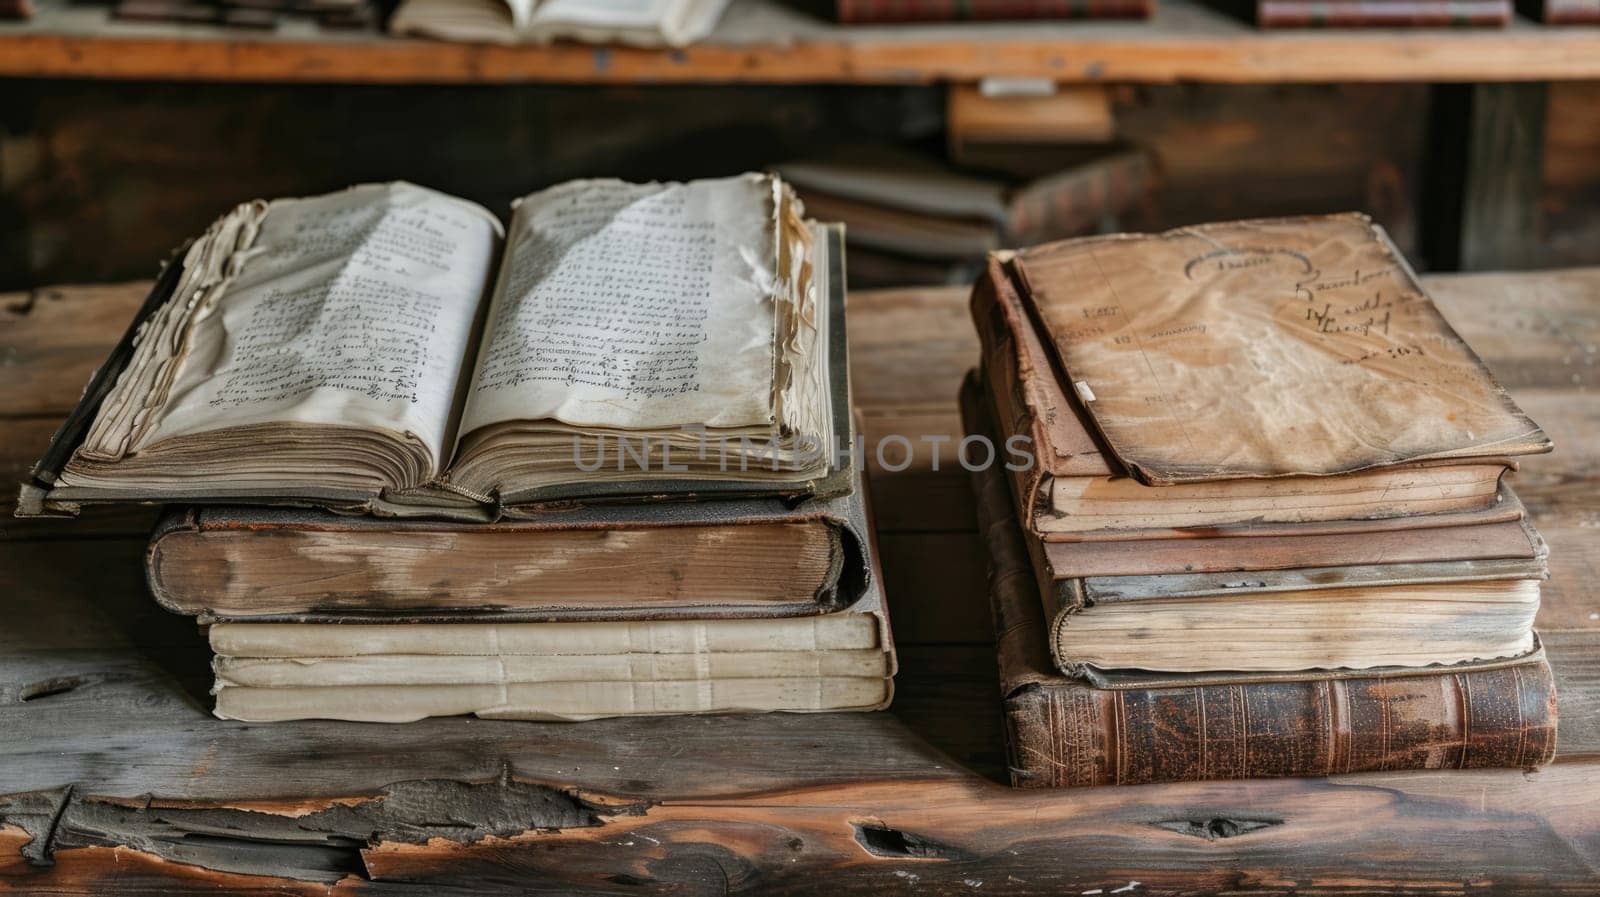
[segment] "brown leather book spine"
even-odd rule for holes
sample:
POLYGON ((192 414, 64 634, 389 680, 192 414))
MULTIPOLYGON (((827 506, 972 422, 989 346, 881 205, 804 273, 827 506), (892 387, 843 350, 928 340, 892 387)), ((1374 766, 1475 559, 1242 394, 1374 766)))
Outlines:
POLYGON ((1013 750, 1013 780, 1018 787, 1060 787, 1289 776, 1315 776, 1388 770, 1538 767, 1551 761, 1556 743, 1554 686, 1548 664, 1542 660, 1504 668, 1429 676, 1246 683, 1176 688, 1113 690, 1077 685, 1025 689, 1006 700, 1006 717, 1013 750))
POLYGON ((836 11, 838 21, 849 24, 870 23, 935 22, 974 20, 1080 19, 1134 19, 1151 17, 1155 0, 837 0, 836 11))
POLYGON ((1289 28, 1428 27, 1497 27, 1507 25, 1512 17, 1511 0, 1260 0, 1257 7, 1257 25, 1262 28, 1289 28))

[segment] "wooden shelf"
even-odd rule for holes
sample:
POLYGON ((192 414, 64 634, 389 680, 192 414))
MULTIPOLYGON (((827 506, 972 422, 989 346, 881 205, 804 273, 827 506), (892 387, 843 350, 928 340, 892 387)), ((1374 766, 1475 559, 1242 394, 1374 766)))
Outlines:
POLYGON ((473 45, 393 39, 370 33, 325 32, 296 22, 269 34, 193 26, 144 25, 108 21, 105 9, 47 1, 32 23, 0 26, 0 77, 350 83, 835 83, 890 84, 975 81, 987 77, 1045 78, 1064 83, 1173 82, 1269 83, 1288 82, 1478 82, 1600 79, 1600 27, 1546 27, 1520 19, 1507 29, 1294 31, 1266 33, 1208 8, 1180 0, 1167 0, 1153 22, 1051 23, 840 27, 766 0, 736 0, 713 37, 682 52, 564 45, 546 47, 473 45))

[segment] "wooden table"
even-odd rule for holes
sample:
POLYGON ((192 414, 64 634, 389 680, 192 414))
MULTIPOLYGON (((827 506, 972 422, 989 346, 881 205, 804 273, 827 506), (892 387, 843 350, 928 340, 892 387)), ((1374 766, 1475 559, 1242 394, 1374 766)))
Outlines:
MULTIPOLYGON (((1542 771, 1429 772, 1046 792, 1014 791, 1000 784, 1003 756, 982 566, 964 473, 923 467, 873 474, 885 575, 904 668, 894 711, 880 714, 760 715, 550 724, 444 719, 402 726, 311 723, 248 726, 208 716, 206 650, 190 621, 159 611, 144 593, 139 564, 146 511, 101 512, 79 521, 0 521, 0 796, 0 891, 64 893, 484 893, 719 894, 982 893, 1091 895, 1196 893, 1413 894, 1600 892, 1600 607, 1592 587, 1600 580, 1600 401, 1600 269, 1541 274, 1432 277, 1428 281, 1453 321, 1560 448, 1527 464, 1515 482, 1551 545, 1553 573, 1539 617, 1561 689, 1560 762, 1542 771)), ((130 315, 145 285, 55 288, 0 297, 0 475, 19 479, 130 315)), ((872 435, 957 434, 956 384, 977 353, 961 290, 907 290, 852 295, 851 321, 857 395, 872 435)))

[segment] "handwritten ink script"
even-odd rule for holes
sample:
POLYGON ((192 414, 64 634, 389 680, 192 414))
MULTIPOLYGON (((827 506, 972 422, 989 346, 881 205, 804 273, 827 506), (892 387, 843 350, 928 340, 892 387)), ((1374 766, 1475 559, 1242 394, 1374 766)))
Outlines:
POLYGON ((446 301, 440 297, 361 274, 346 274, 337 280, 290 290, 274 289, 250 310, 237 334, 233 358, 209 404, 214 407, 232 407, 264 401, 279 402, 301 396, 314 389, 336 389, 360 394, 376 401, 418 403, 421 379, 442 360, 434 340, 446 301))
POLYGON ((180 374, 179 400, 167 413, 161 429, 176 433, 262 422, 295 422, 378 428, 416 436, 443 454, 444 432, 497 243, 498 225, 487 212, 466 203, 410 184, 367 185, 331 195, 273 203, 238 276, 210 316, 196 323, 192 361, 180 374))
POLYGON ((519 207, 462 425, 463 433, 494 422, 551 419, 574 425, 628 428, 761 425, 772 417, 774 307, 771 292, 776 281, 775 220, 769 183, 755 176, 678 184, 628 184, 616 181, 587 181, 558 186, 527 198, 519 207))
POLYGON ((1199 481, 1243 477, 1332 474, 1429 457, 1539 442, 1538 430, 1508 404, 1480 363, 1444 321, 1391 244, 1364 217, 1352 215, 1208 225, 1151 237, 1091 240, 1026 251, 1019 263, 1065 377, 1090 389, 1096 398, 1083 406, 1119 458, 1151 482, 1199 481))
POLYGON ((551 212, 549 231, 529 232, 517 247, 505 290, 520 300, 500 306, 476 388, 481 391, 511 389, 538 382, 597 387, 635 399, 684 394, 700 389, 699 347, 704 341, 710 311, 715 222, 686 218, 686 195, 668 193, 631 203, 623 190, 578 194, 551 212), (555 234, 582 234, 575 241, 555 234), (604 227, 604 239, 592 238, 604 227))

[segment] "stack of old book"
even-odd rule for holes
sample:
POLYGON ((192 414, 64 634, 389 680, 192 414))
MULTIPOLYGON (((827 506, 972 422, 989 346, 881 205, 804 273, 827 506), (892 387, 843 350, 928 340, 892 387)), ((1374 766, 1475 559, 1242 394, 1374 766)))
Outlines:
POLYGON ((526 196, 505 227, 481 206, 405 183, 368 185, 325 196, 244 204, 214 224, 169 269, 25 488, 18 513, 71 512, 84 503, 137 500, 174 504, 151 542, 147 571, 156 600, 209 626, 219 717, 266 721, 306 717, 393 722, 449 714, 556 719, 691 712, 877 709, 889 702, 895 658, 874 567, 859 469, 852 447, 840 230, 807 220, 791 191, 774 176, 751 175, 679 184, 578 181, 526 196))
POLYGON ((980 517, 993 561, 991 586, 1014 781, 1020 786, 1060 786, 1335 773, 1387 769, 1537 766, 1550 761, 1555 743, 1555 689, 1533 628, 1547 549, 1503 478, 1520 455, 1550 450, 1546 435, 1518 409, 1437 310, 1387 236, 1362 215, 1213 224, 1158 234, 1082 239, 996 256, 973 293, 973 312, 983 344, 983 375, 970 377, 962 398, 969 433, 993 440, 1007 466, 979 472, 980 517))

